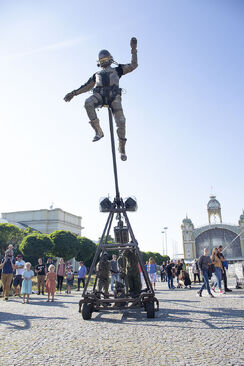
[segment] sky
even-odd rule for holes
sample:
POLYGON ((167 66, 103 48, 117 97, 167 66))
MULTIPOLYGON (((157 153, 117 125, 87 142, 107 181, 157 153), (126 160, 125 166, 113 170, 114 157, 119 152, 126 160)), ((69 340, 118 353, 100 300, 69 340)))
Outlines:
POLYGON ((162 252, 164 238, 163 228, 167 227, 168 254, 182 253, 181 223, 184 217, 190 217, 195 227, 207 224, 207 203, 211 194, 215 194, 222 207, 223 222, 237 224, 244 205, 243 195, 244 179, 243 161, 244 123, 244 78, 243 74, 244 56, 244 2, 240 0, 194 0, 130 1, 102 3, 96 0, 91 2, 72 0, 35 1, 0 0, 0 154, 1 168, 0 191, 0 212, 7 212, 48 208, 54 206, 82 217, 83 235, 95 241, 101 236, 108 214, 99 212, 99 198, 107 196, 113 198, 115 194, 107 110, 103 108, 97 112, 106 137, 95 143, 91 142, 94 134, 83 106, 88 93, 77 96, 68 104, 62 98, 69 92, 83 84, 97 71, 97 54, 102 49, 108 49, 118 63, 130 63, 130 38, 134 36, 138 39, 138 68, 133 72, 122 77, 119 84, 124 90, 122 103, 126 119, 128 160, 123 162, 118 158, 118 172, 121 197, 136 196, 139 210, 128 215, 141 250, 162 252))

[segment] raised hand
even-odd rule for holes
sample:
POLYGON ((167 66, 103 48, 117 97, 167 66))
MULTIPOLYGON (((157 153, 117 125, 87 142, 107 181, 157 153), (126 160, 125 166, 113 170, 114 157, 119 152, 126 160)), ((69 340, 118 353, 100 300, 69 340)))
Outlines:
POLYGON ((132 49, 136 49, 137 47, 137 39, 134 37, 132 37, 130 41, 130 45, 132 49))
POLYGON ((67 94, 64 98, 65 101, 67 102, 71 101, 71 100, 74 96, 73 92, 71 92, 67 94))

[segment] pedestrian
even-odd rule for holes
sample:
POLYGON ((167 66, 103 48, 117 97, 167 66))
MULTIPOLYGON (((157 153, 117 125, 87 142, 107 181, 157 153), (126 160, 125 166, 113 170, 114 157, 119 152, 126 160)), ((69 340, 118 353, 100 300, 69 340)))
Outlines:
POLYGON ((13 285, 15 290, 15 296, 19 296, 20 298, 20 294, 22 285, 23 278, 22 277, 23 273, 25 270, 25 262, 22 258, 22 256, 20 253, 18 256, 17 254, 15 265, 16 274, 13 281, 13 285), (19 289, 18 291, 18 287, 19 285, 19 289))
POLYGON ((119 281, 119 272, 117 260, 117 257, 114 253, 112 256, 112 260, 110 261, 110 265, 111 281, 111 291, 113 292, 114 283, 116 283, 116 281, 119 281))
POLYGON ((221 294, 223 294, 223 291, 221 287, 222 274, 223 268, 222 263, 218 250, 218 248, 213 248, 211 259, 212 263, 215 267, 215 272, 214 272, 216 279, 216 281, 212 287, 212 289, 215 293, 215 287, 218 286, 220 295, 221 294))
POLYGON ((84 289, 85 285, 85 279, 87 271, 87 269, 82 260, 81 262, 80 260, 79 265, 80 265, 78 271, 78 287, 77 291, 80 291, 80 284, 82 281, 83 287, 84 289))
POLYGON ((57 275, 57 291, 59 290, 61 295, 62 289, 62 287, 65 274, 65 266, 64 259, 62 258, 60 258, 59 263, 57 267, 56 273, 57 275))
POLYGON ((198 264, 197 259, 194 259, 194 264, 193 262, 192 268, 194 276, 194 283, 196 283, 196 279, 198 276, 199 285, 200 283, 200 272, 198 264))
POLYGON ((149 278, 152 285, 155 291, 156 287, 155 289, 156 283, 156 279, 157 267, 155 261, 153 257, 150 257, 149 260, 149 264, 147 268, 149 274, 149 278))
POLYGON ((180 259, 178 259, 176 264, 175 267, 175 273, 177 280, 177 287, 180 287, 179 282, 179 277, 180 273, 183 269, 183 264, 180 259))
POLYGON ((50 256, 47 260, 46 267, 46 274, 47 274, 49 270, 49 266, 52 264, 53 264, 52 258, 50 256))
POLYGON ((13 246, 14 245, 10 244, 5 252, 5 258, 8 259, 8 258, 12 260, 13 262, 14 257, 13 250, 13 246))
POLYGON ((166 270, 168 281, 168 287, 169 289, 173 289, 175 288, 173 284, 173 274, 174 264, 173 260, 167 262, 166 270))
POLYGON ((186 271, 186 265, 183 258, 182 258, 180 262, 182 263, 182 270, 185 271, 186 271))
POLYGON ((161 282, 165 282, 166 280, 166 274, 165 270, 166 266, 164 261, 160 267, 160 270, 161 282))
POLYGON ((35 272, 37 275, 38 294, 39 296, 42 290, 42 295, 44 295, 44 289, 46 273, 47 273, 45 264, 43 264, 42 259, 43 258, 38 258, 38 263, 35 268, 35 272))
POLYGON ((146 261, 145 266, 144 264, 146 272, 148 272, 148 267, 149 263, 150 262, 146 261))
POLYGON ((31 264, 30 262, 26 262, 25 265, 25 270, 22 275, 23 279, 21 291, 21 293, 23 296, 23 305, 25 302, 25 296, 27 296, 27 300, 26 303, 29 303, 29 297, 31 293, 32 295, 32 279, 34 275, 34 273, 31 269, 31 264))
POLYGON ((190 289, 191 287, 191 281, 189 275, 187 271, 181 270, 179 276, 178 275, 179 283, 178 281, 179 287, 185 286, 183 287, 186 288, 189 286, 190 289))
POLYGON ((210 259, 208 247, 204 249, 204 254, 201 256, 200 257, 198 261, 199 268, 203 277, 203 281, 204 281, 199 291, 197 291, 197 293, 201 298, 202 296, 202 292, 204 288, 206 288, 210 297, 214 297, 211 292, 209 284, 209 270, 211 263, 211 259, 210 259))
POLYGON ((10 292, 11 284, 13 279, 13 275, 15 268, 15 260, 10 252, 9 253, 8 251, 9 255, 6 254, 0 266, 0 269, 2 269, 1 280, 2 280, 3 294, 4 300, 8 301, 8 297, 10 292))
POLYGON ((47 302, 51 301, 50 300, 50 294, 52 297, 52 303, 54 300, 54 296, 56 288, 56 280, 57 276, 55 272, 55 267, 52 263, 49 267, 49 272, 47 273, 46 282, 46 289, 48 296, 47 302))
POLYGON ((68 262, 66 268, 66 281, 67 289, 66 293, 69 294, 71 294, 71 286, 73 285, 73 281, 74 277, 73 267, 70 262, 68 262))
POLYGON ((232 290, 228 288, 227 284, 227 280, 226 269, 228 269, 228 263, 225 258, 222 252, 223 250, 223 246, 221 245, 219 245, 218 250, 219 256, 222 262, 222 277, 224 284, 224 291, 227 292, 232 292, 232 290))

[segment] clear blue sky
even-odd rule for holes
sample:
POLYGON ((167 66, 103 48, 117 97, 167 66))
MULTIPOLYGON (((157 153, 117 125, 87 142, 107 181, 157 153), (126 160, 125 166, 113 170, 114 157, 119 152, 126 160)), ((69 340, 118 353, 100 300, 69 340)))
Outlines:
POLYGON ((85 98, 90 94, 80 95, 67 104, 63 100, 64 95, 85 82, 97 69, 96 63, 98 51, 105 48, 110 50, 116 61, 123 63, 130 62, 130 37, 138 37, 138 69, 122 78, 121 85, 127 92, 123 96, 124 111, 127 119, 128 162, 118 162, 121 196, 137 196, 139 211, 130 215, 132 225, 142 250, 162 251, 162 228, 167 225, 169 254, 172 254, 172 243, 176 242, 181 252, 181 223, 187 212, 196 227, 207 222, 206 205, 213 185, 213 191, 222 204, 222 215, 225 222, 237 223, 244 206, 243 194, 244 180, 243 162, 244 62, 244 2, 240 0, 125 1, 121 2, 79 1, 8 1, 0 0, 0 110, 1 138, 0 151, 2 176, 0 182, 1 200, 0 212, 47 208, 54 202, 54 206, 82 216, 85 236, 95 240, 100 236, 107 216, 98 212, 99 198, 108 194, 114 196, 107 115, 107 110, 98 111, 106 137, 96 144, 91 142, 93 134, 83 107, 85 98))

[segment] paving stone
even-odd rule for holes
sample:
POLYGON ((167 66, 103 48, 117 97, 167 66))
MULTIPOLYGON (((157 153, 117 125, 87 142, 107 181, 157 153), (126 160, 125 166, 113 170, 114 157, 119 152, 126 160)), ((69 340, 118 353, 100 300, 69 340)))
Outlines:
POLYGON ((233 292, 225 295, 216 294, 216 298, 210 299, 205 292, 202 298, 196 296, 197 287, 190 289, 177 289, 169 291, 165 283, 157 283, 156 297, 160 300, 160 310, 156 314, 155 319, 147 319, 145 311, 135 310, 117 312, 113 310, 99 313, 94 313, 91 320, 85 322, 78 310, 78 302, 81 295, 76 293, 69 295, 57 295, 54 303, 46 303, 46 296, 32 295, 30 304, 21 304, 21 299, 11 298, 8 303, 0 299, 0 348, 1 352, 0 365, 11 365, 22 366, 36 365, 54 366, 58 365, 81 366, 85 365, 108 366, 138 366, 145 365, 149 366, 168 365, 190 366, 199 365, 233 365, 244 366, 244 290, 233 290, 233 292))

